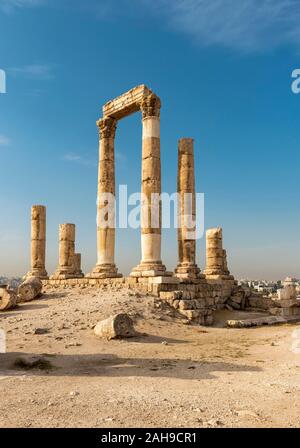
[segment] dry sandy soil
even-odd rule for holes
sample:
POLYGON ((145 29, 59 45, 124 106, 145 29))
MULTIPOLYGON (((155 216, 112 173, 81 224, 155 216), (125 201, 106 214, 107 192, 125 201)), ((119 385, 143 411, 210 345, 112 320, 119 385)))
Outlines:
MULTIPOLYGON (((234 314, 227 312, 218 313, 215 327, 209 328, 187 325, 184 319, 152 297, 140 296, 128 291, 110 292, 86 290, 56 291, 10 312, 1 313, 0 327, 7 331, 7 354, 0 354, 0 427, 300 427, 300 355, 292 352, 292 332, 298 325, 291 325, 250 329, 225 329, 224 322, 234 314), (133 339, 109 341, 98 339, 91 330, 98 321, 120 311, 130 313, 139 335, 133 339), (50 369, 27 369, 14 365, 17 357, 39 355, 49 362, 50 369), (37 328, 48 329, 46 334, 34 334, 37 328)), ((236 317, 244 317, 247 313, 235 313, 236 317)))

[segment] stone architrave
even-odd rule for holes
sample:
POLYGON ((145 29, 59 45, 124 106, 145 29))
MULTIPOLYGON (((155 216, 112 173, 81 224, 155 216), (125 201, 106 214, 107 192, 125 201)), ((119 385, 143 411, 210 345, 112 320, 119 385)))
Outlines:
POLYGON ((115 198, 115 178, 114 143, 117 121, 136 112, 142 111, 143 136, 142 151, 142 193, 141 216, 141 246, 142 258, 140 264, 132 270, 131 277, 141 277, 172 276, 167 271, 161 260, 161 172, 160 149, 160 111, 161 103, 159 98, 145 85, 140 85, 103 105, 103 118, 97 122, 99 128, 100 142, 97 213, 98 218, 97 229, 97 263, 92 272, 86 276, 90 278, 112 278, 122 276, 118 273, 115 263, 115 200, 111 202, 108 208, 110 212, 108 222, 103 222, 100 218, 104 215, 108 205, 109 197, 115 198))

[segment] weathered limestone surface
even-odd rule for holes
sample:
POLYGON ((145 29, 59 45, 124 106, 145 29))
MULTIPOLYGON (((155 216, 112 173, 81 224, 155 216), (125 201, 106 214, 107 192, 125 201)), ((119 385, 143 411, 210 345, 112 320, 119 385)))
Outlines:
POLYGON ((79 253, 75 253, 73 260, 73 265, 74 273, 77 278, 80 278, 84 276, 84 275, 81 269, 81 254, 79 253))
POLYGON ((7 311, 7 310, 15 308, 17 306, 17 302, 18 300, 16 292, 8 287, 7 285, 0 285, 0 311, 7 311))
POLYGON ((222 229, 220 227, 207 230, 206 235, 206 268, 204 272, 206 278, 215 279, 223 278, 224 275, 226 275, 224 269, 224 261, 226 265, 226 260, 224 260, 223 239, 222 233, 222 229))
POLYGON ((34 276, 38 277, 42 279, 47 279, 48 275, 45 268, 46 239, 46 207, 41 205, 33 205, 31 211, 31 270, 27 273, 26 277, 30 277, 34 276))
POLYGON ((136 277, 142 277, 169 276, 173 274, 166 272, 166 267, 162 264, 161 257, 161 203, 160 199, 161 189, 161 172, 160 149, 160 113, 161 103, 159 98, 155 94, 151 93, 143 97, 140 104, 143 120, 142 163, 142 177, 141 232, 141 242, 142 258, 140 264, 132 271, 131 276, 136 277))
POLYGON ((131 90, 116 98, 110 101, 103 106, 103 117, 110 117, 119 120, 140 110, 140 105, 144 97, 148 96, 152 93, 150 89, 144 85, 139 85, 131 90))
POLYGON ((109 339, 107 340, 118 338, 124 338, 135 337, 136 333, 134 328, 132 319, 126 314, 118 314, 107 319, 102 321, 97 324, 94 330, 95 334, 99 337, 109 339))
POLYGON ((178 212, 178 254, 179 262, 175 271, 175 275, 183 281, 197 280, 205 277, 200 275, 200 270, 196 263, 196 213, 195 190, 194 155, 194 140, 191 138, 184 138, 179 140, 178 151, 178 172, 177 189, 179 197, 178 212))
POLYGON ((77 271, 81 268, 78 269, 78 257, 76 261, 75 250, 75 231, 76 229, 75 224, 66 223, 59 226, 59 264, 57 269, 51 278, 52 279, 69 279, 78 277, 82 277, 83 273, 77 271))
POLYGON ((41 281, 38 277, 31 277, 27 279, 19 286, 18 291, 19 301, 22 302, 26 302, 31 301, 38 297, 40 295, 42 291, 43 285, 41 281))
POLYGON ((261 317, 252 319, 236 320, 228 320, 226 325, 230 328, 242 328, 257 327, 267 325, 272 325, 285 324, 289 321, 281 317, 269 316, 264 316, 266 317, 261 317))
POLYGON ((114 261, 115 253, 115 167, 114 142, 117 124, 116 118, 106 117, 97 122, 99 130, 100 143, 99 148, 98 194, 97 203, 97 263, 93 270, 88 276, 90 278, 110 278, 122 276, 118 272, 114 261))
POLYGON ((115 229, 114 225, 115 215, 115 200, 108 204, 108 196, 115 198, 115 174, 114 143, 117 121, 141 109, 143 119, 142 176, 141 232, 142 260, 138 267, 133 269, 132 276, 137 277, 171 276, 172 272, 167 274, 166 269, 161 260, 161 203, 160 199, 161 185, 160 138, 160 99, 149 89, 144 85, 140 85, 104 105, 103 110, 103 118, 97 122, 99 128, 100 142, 99 172, 98 179, 98 209, 97 242, 98 253, 96 266, 88 277, 93 279, 100 278, 115 278, 121 276, 117 271, 114 260, 115 244, 115 229), (109 220, 105 224, 101 218, 109 209, 109 220))

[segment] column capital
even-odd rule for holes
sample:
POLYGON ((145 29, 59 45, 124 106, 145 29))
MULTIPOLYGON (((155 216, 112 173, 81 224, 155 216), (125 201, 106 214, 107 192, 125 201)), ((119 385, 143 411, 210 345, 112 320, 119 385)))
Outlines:
POLYGON ((111 117, 105 117, 101 119, 100 119, 96 122, 97 126, 98 126, 100 139, 109 138, 115 138, 115 136, 117 125, 117 120, 111 117))
POLYGON ((151 93, 143 98, 140 104, 140 107, 142 114, 143 119, 154 116, 156 117, 160 117, 161 102, 159 97, 153 93, 151 93))

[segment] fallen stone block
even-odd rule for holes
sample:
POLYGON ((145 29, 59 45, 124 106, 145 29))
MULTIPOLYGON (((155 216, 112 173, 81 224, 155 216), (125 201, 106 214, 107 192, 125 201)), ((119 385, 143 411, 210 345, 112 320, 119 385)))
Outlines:
POLYGON ((19 301, 22 302, 26 302, 31 301, 40 296, 41 294, 43 285, 40 279, 36 277, 31 277, 26 280, 19 286, 18 291, 19 301))
POLYGON ((16 292, 12 289, 11 289, 6 285, 0 285, 0 311, 6 311, 14 308, 17 306, 17 302, 18 300, 16 292))
POLYGON ((94 329, 95 334, 99 337, 108 339, 109 340, 117 338, 128 338, 136 336, 136 332, 134 328, 132 319, 126 314, 119 314, 112 316, 105 320, 98 322, 94 329))
POLYGON ((226 323, 228 328, 245 328, 262 326, 266 325, 270 325, 283 324, 287 323, 287 320, 280 316, 268 316, 264 317, 251 319, 239 320, 228 320, 226 323))

